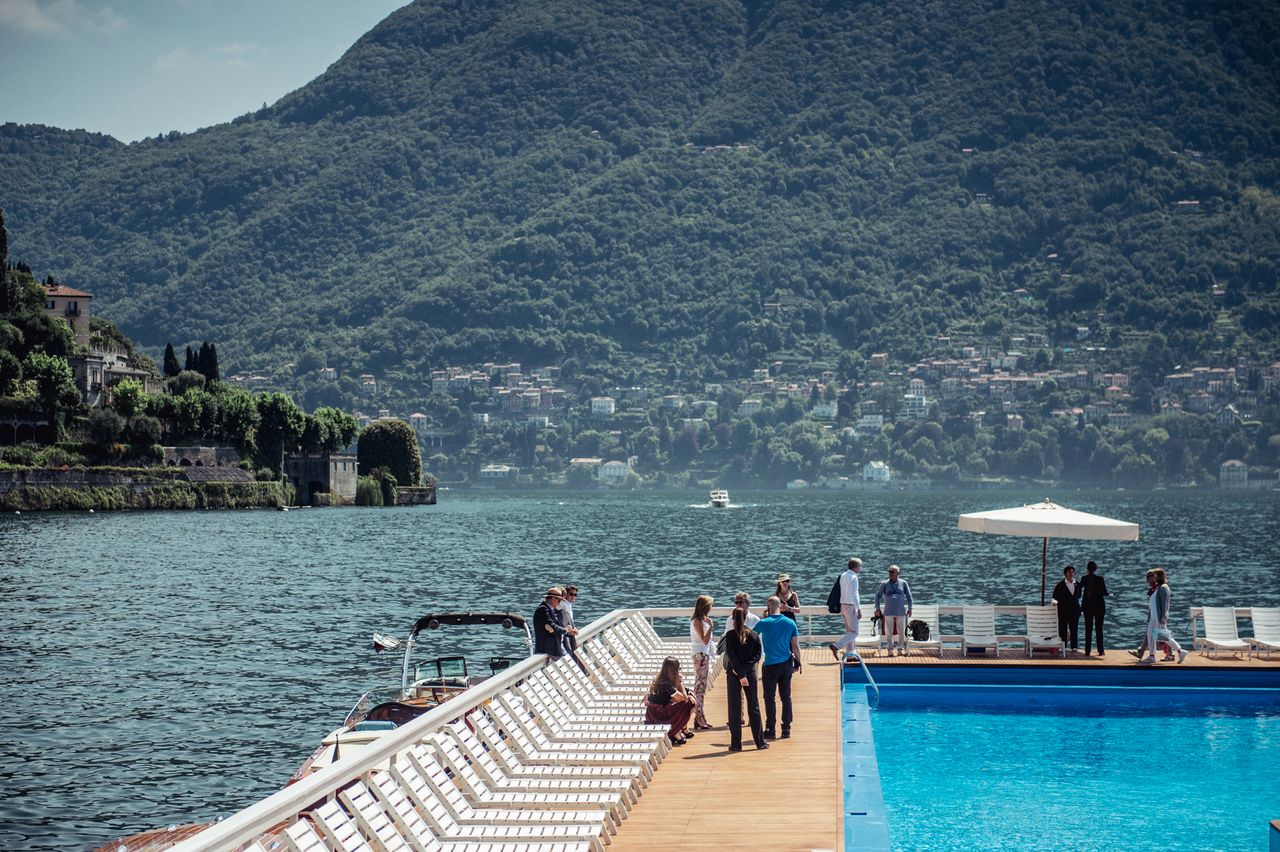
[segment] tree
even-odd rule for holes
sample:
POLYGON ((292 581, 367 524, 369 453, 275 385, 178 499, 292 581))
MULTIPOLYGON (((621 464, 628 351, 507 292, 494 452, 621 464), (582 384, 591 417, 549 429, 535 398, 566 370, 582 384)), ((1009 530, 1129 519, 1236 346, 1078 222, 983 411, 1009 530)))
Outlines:
POLYGON ((205 377, 208 382, 216 382, 220 380, 220 371, 216 346, 204 340, 198 353, 194 355, 195 361, 195 369, 205 377))
POLYGON ((74 382, 74 376, 68 363, 65 359, 40 352, 30 352, 23 366, 23 374, 27 379, 35 382, 38 398, 45 414, 47 423, 52 429, 57 430, 59 410, 76 407, 81 401, 80 393, 74 382))
POLYGON ((171 393, 176 396, 180 395, 191 389, 199 389, 203 390, 206 384, 206 379, 199 371, 189 369, 180 371, 177 375, 167 382, 171 393))
POLYGON ((202 389, 192 388, 174 398, 174 424, 176 432, 181 436, 186 436, 198 438, 202 437, 207 395, 202 389))
POLYGON ((7 232, 4 220, 3 209, 0 209, 0 315, 11 315, 17 312, 20 300, 18 295, 17 276, 10 276, 7 271, 8 243, 7 232))
POLYGON ((144 447, 150 447, 160 442, 161 433, 161 425, 159 420, 150 416, 139 416, 130 421, 127 428, 127 432, 131 443, 144 447))
POLYGON ((256 404, 260 420, 257 431, 257 444, 261 462, 279 474, 283 453, 296 445, 302 434, 305 423, 303 413, 288 395, 281 393, 269 393, 257 397, 256 404))
POLYGON ((166 344, 163 360, 163 374, 167 379, 178 375, 181 369, 178 363, 175 351, 171 342, 166 344))
POLYGON ((21 364, 15 355, 7 349, 0 349, 0 396, 10 395, 15 390, 22 375, 21 364))
POLYGON ((112 399, 111 406, 120 416, 127 419, 132 418, 146 410, 145 392, 142 383, 133 378, 124 378, 112 388, 112 399))
POLYGON ((415 486, 420 483, 422 471, 421 457, 416 435, 408 423, 397 419, 384 419, 373 422, 360 433, 357 451, 358 470, 361 475, 370 475, 374 468, 385 466, 398 483, 415 486))
POLYGON ((189 344, 186 348, 184 371, 195 372, 199 372, 199 366, 195 351, 194 352, 189 344))
POLYGON ((91 442, 104 451, 119 441, 124 428, 124 419, 112 409, 96 408, 89 413, 87 431, 91 442))
POLYGON ((354 416, 335 408, 324 407, 314 410, 313 419, 324 425, 324 437, 317 451, 327 453, 337 453, 352 443, 360 431, 359 423, 354 416))
POLYGON ((220 383, 215 391, 219 400, 217 432, 220 439, 228 442, 243 451, 249 451, 254 447, 261 418, 257 404, 254 398, 249 392, 220 383))

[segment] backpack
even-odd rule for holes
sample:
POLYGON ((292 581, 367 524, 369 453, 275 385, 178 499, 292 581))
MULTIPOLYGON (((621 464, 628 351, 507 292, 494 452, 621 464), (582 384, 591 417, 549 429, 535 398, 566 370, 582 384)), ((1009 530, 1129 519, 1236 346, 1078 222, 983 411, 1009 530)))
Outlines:
POLYGON ((836 614, 841 613, 841 598, 840 579, 838 576, 827 598, 827 609, 829 613, 836 614))
POLYGON ((930 630, 928 624, 922 620, 918 619, 913 619, 908 625, 908 629, 913 641, 927 641, 929 638, 930 630))

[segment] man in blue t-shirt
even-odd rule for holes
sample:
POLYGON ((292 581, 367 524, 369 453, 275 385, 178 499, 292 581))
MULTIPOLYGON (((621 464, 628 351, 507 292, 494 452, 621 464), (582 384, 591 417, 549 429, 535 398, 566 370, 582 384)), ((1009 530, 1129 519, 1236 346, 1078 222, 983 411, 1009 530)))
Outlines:
POLYGON ((780 694, 782 705, 782 738, 790 738, 793 713, 791 694, 791 680, 793 673, 802 671, 799 659, 798 628, 795 621, 780 614, 781 602, 777 596, 771 596, 767 603, 768 615, 756 624, 754 630, 760 636, 764 654, 764 664, 762 670, 766 719, 764 736, 766 740, 776 738, 776 718, 775 691, 780 694))

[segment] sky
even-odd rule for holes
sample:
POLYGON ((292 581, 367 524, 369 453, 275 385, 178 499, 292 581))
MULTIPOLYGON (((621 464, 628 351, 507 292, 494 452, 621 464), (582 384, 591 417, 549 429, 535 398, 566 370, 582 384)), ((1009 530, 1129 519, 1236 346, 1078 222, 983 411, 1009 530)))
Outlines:
POLYGON ((40 124, 105 133, 127 142, 175 130, 186 132, 225 122, 270 103, 317 77, 361 36, 408 0, 0 0, 0 123, 40 124))

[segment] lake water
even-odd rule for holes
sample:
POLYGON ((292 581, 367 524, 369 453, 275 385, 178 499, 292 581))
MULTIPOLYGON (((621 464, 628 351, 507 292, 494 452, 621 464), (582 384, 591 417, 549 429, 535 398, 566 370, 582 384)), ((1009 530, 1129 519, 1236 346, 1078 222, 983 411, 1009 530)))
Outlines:
MULTIPOLYGON (((0 517, 0 698, 0 849, 76 849, 148 827, 225 816, 277 789, 366 687, 399 680, 399 658, 374 655, 368 642, 374 630, 403 636, 417 616, 432 610, 494 608, 531 613, 548 585, 572 580, 582 588, 576 612, 582 625, 616 606, 689 605, 704 591, 726 605, 740 588, 762 603, 779 571, 791 573, 803 604, 821 604, 848 555, 864 558, 864 588, 883 577, 888 562, 899 563, 919 602, 1029 604, 1039 601, 1040 541, 960 533, 957 514, 1031 502, 1045 495, 998 493, 736 493, 730 510, 706 509, 704 493, 571 494, 560 492, 496 494, 445 492, 436 507, 250 512, 28 515, 0 517)), ((1098 560, 1113 592, 1108 615, 1109 646, 1117 650, 1135 644, 1145 617, 1144 570, 1151 565, 1168 566, 1174 595, 1175 631, 1185 634, 1187 606, 1194 604, 1280 605, 1280 494, 1126 492, 1054 494, 1064 505, 1140 523, 1143 537, 1136 543, 1050 541, 1050 583, 1066 563, 1098 560)), ((446 634, 439 651, 522 653, 522 644, 501 631, 446 634)))

